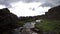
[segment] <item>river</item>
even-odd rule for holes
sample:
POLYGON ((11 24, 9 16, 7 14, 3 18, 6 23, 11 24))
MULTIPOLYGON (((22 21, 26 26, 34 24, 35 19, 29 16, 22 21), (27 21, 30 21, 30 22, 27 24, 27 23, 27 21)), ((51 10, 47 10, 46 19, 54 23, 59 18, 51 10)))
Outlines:
POLYGON ((36 23, 38 23, 42 20, 35 20, 37 21, 27 22, 22 26, 24 27, 20 27, 16 29, 14 29, 14 34, 38 34, 30 29, 33 28, 34 28, 36 23))

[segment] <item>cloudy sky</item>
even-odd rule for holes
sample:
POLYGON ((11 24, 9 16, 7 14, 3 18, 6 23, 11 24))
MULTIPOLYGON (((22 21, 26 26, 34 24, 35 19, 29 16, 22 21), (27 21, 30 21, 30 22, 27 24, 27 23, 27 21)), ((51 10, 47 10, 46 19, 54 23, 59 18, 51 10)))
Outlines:
POLYGON ((52 7, 60 5, 60 0, 0 0, 0 10, 1 8, 5 8, 5 7, 9 8, 10 11, 18 16, 32 16, 46 14, 44 13, 48 11, 48 9, 50 9, 52 7))

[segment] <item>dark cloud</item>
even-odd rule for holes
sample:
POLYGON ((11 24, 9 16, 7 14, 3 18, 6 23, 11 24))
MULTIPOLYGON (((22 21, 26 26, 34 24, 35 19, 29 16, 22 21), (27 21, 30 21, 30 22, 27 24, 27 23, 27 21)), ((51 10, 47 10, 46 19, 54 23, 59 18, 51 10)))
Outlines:
POLYGON ((30 10, 35 11, 35 8, 29 8, 30 10))
POLYGON ((21 0, 21 1, 26 3, 35 2, 39 2, 43 3, 43 2, 45 3, 40 6, 43 6, 48 7, 46 6, 53 7, 59 5, 60 5, 60 0, 21 0))
POLYGON ((46 3, 42 3, 44 4, 38 6, 38 7, 42 6, 43 7, 54 7, 54 4, 47 2, 46 3))
POLYGON ((10 4, 14 2, 17 2, 21 0, 0 0, 0 5, 4 5, 8 8, 12 7, 10 4))
POLYGON ((34 0, 20 0, 23 2, 27 3, 34 2, 34 0))
POLYGON ((46 1, 44 4, 40 5, 43 6, 48 7, 46 6, 53 7, 59 5, 60 5, 60 0, 50 0, 46 1))
POLYGON ((34 11, 35 9, 36 8, 31 9, 34 11))
POLYGON ((43 2, 45 0, 21 0, 21 1, 26 3, 35 2, 43 2))
POLYGON ((7 7, 11 7, 10 3, 11 5, 11 3, 21 1, 27 3, 35 2, 39 2, 43 3, 43 2, 45 3, 40 6, 48 6, 52 7, 55 6, 60 5, 60 0, 0 0, 0 5, 5 5, 7 7))

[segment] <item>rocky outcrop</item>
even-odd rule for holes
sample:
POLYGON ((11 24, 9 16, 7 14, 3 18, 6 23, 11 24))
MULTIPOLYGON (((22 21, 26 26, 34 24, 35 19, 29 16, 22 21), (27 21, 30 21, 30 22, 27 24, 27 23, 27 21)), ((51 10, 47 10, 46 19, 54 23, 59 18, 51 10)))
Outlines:
POLYGON ((48 10, 49 11, 45 13, 45 16, 50 19, 55 19, 60 20, 60 5, 55 7, 54 7, 48 10))
POLYGON ((5 9, 0 9, 0 32, 7 31, 11 30, 18 27, 17 23, 18 21, 18 17, 14 14, 9 11, 8 8, 3 8, 5 9))

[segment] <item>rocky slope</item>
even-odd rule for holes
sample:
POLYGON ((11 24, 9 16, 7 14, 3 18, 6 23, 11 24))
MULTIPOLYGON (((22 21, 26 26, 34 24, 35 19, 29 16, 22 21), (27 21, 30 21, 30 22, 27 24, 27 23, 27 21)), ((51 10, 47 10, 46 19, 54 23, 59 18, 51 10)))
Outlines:
POLYGON ((48 10, 49 11, 45 13, 45 16, 50 19, 55 19, 60 20, 60 5, 55 7, 54 7, 48 10))
POLYGON ((2 8, 4 9, 0 9, 0 32, 12 30, 12 29, 17 28, 18 24, 17 26, 18 18, 15 14, 14 14, 9 11, 8 8, 2 8))

